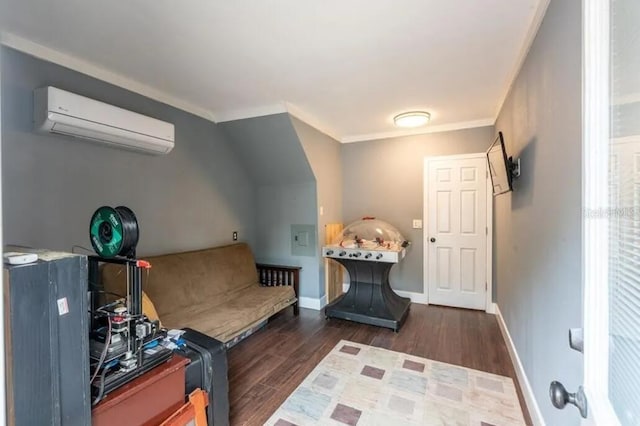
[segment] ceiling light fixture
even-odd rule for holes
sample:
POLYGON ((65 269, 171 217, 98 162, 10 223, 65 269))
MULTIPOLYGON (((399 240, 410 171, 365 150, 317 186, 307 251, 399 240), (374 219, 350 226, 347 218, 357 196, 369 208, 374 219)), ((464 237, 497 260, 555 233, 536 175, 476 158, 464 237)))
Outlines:
POLYGON ((418 127, 425 125, 430 121, 430 113, 422 111, 413 111, 409 112, 406 112, 395 116, 393 120, 397 127, 405 127, 409 128, 418 127))

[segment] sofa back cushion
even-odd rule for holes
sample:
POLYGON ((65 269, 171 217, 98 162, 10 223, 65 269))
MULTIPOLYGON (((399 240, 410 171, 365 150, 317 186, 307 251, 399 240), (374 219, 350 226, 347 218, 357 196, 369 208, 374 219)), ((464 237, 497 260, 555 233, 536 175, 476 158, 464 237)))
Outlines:
MULTIPOLYGON (((150 262, 152 267, 148 272, 142 271, 143 289, 154 303, 160 317, 183 307, 214 302, 224 303, 233 297, 234 293, 253 285, 258 285, 258 278, 254 258, 250 248, 245 242, 231 245, 195 251, 163 255, 143 258, 150 262)), ((102 271, 102 279, 105 289, 122 295, 126 294, 126 270, 120 265, 106 264, 102 271)))

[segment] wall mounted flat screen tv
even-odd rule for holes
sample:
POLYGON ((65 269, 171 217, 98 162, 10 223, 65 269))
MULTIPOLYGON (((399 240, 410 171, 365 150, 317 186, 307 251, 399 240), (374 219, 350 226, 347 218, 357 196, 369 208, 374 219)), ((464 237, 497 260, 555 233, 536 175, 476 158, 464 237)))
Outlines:
POLYGON ((492 182, 494 196, 502 194, 513 190, 512 181, 513 179, 511 161, 507 156, 502 132, 499 132, 495 140, 488 150, 487 156, 490 174, 492 182))

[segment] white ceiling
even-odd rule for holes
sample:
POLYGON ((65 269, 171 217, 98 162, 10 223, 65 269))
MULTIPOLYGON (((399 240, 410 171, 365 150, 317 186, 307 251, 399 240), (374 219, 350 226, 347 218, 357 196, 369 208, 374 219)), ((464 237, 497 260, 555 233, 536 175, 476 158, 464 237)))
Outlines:
POLYGON ((538 26, 549 0, 234 0, 146 0, 114 1, 80 0, 2 0, 4 8, 0 15, 4 43, 74 68, 217 121, 288 111, 343 142, 400 134, 391 121, 395 113, 422 108, 432 113, 431 125, 417 132, 434 131, 492 124, 506 92, 538 26))

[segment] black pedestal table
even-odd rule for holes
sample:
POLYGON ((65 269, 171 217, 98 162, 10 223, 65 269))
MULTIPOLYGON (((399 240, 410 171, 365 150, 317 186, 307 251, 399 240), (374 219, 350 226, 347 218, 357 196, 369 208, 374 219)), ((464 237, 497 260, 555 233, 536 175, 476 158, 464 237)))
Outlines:
POLYGON ((325 317, 330 318, 338 318, 392 329, 397 332, 405 320, 410 308, 410 299, 397 295, 391 288, 389 282, 389 271, 395 263, 357 260, 346 258, 333 258, 346 268, 350 277, 349 291, 325 307, 325 317))

